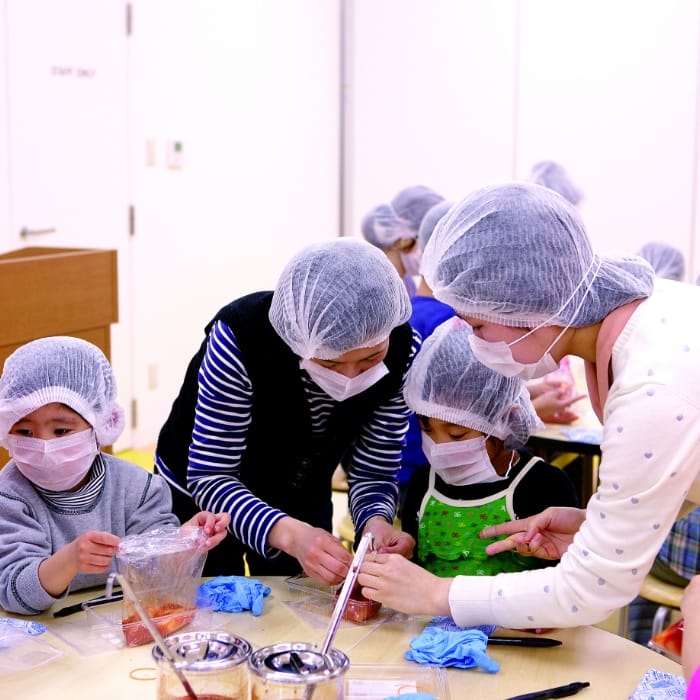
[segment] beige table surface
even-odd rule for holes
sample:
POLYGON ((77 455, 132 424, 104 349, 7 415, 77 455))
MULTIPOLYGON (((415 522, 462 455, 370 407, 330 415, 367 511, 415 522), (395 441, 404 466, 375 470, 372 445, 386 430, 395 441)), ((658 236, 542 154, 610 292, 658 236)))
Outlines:
MULTIPOLYGON (((575 696, 583 700, 598 698, 607 700, 626 699, 646 671, 652 668, 681 675, 680 665, 654 652, 596 627, 581 627, 567 630, 556 630, 545 635, 564 641, 562 646, 550 648, 489 647, 488 654, 502 665, 498 673, 488 674, 477 669, 447 671, 451 700, 501 698, 578 681, 589 681, 591 686, 575 696)), ((151 645, 89 653, 77 652, 75 645, 66 643, 66 625, 70 625, 73 634, 82 627, 85 631, 84 642, 89 644, 90 630, 86 614, 82 612, 72 617, 54 620, 49 613, 31 619, 45 623, 49 630, 37 638, 65 652, 58 659, 30 670, 0 675, 0 695, 3 700, 68 700, 155 699, 154 680, 134 680, 129 674, 136 669, 152 669, 151 645)), ((273 591, 265 600, 263 614, 256 618, 250 613, 212 613, 210 619, 214 628, 227 630, 248 640, 254 648, 281 641, 301 641, 322 644, 326 620, 322 614, 310 613, 282 578, 263 578, 273 591)), ((404 616, 382 609, 381 624, 363 625, 342 622, 333 645, 347 654, 354 670, 361 664, 402 664, 408 671, 423 668, 402 658, 411 638, 420 633, 429 619, 404 616)), ((56 607, 100 594, 94 590, 73 595, 56 607)), ((506 634, 511 631, 500 630, 497 634, 506 634)))

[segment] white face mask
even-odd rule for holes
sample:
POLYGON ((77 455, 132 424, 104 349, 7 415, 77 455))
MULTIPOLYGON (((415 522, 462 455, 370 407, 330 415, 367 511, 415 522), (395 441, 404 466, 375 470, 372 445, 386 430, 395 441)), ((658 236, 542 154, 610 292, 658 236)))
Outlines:
POLYGON ((400 257, 405 270, 406 274, 413 276, 419 275, 420 265, 422 255, 417 242, 413 247, 410 252, 400 252, 400 257))
POLYGON ((366 390, 383 378, 389 371, 385 364, 381 362, 362 372, 357 376, 350 378, 340 373, 318 364, 310 359, 300 360, 300 367, 308 372, 313 381, 330 396, 337 401, 343 401, 366 390))
POLYGON ((572 314, 570 324, 564 327, 560 333, 537 362, 527 364, 516 361, 512 356, 511 347, 539 329, 545 327, 565 309, 586 281, 586 277, 596 264, 594 257, 587 272, 558 311, 542 323, 511 343, 503 341, 491 342, 486 341, 474 335, 470 336, 468 340, 473 353, 480 362, 489 368, 507 377, 517 376, 526 381, 542 377, 557 369, 559 365, 550 354, 551 350, 564 334, 578 314, 585 301, 602 263, 602 259, 598 259, 596 269, 588 281, 585 291, 572 314))
POLYGON ((65 491, 71 489, 81 481, 89 471, 95 458, 99 451, 93 429, 87 429, 68 436, 45 440, 39 438, 11 435, 7 437, 9 455, 14 459, 20 472, 30 481, 41 488, 52 491, 65 491))
POLYGON ((569 327, 565 327, 537 362, 525 364, 519 362, 513 358, 511 347, 542 326, 539 326, 509 344, 504 341, 488 342, 474 335, 469 336, 468 341, 475 357, 484 365, 506 377, 516 376, 526 381, 544 376, 558 368, 558 362, 550 355, 551 350, 569 327))
POLYGON ((442 443, 435 443, 426 432, 422 432, 422 448, 432 467, 435 471, 446 483, 457 486, 506 480, 507 476, 501 476, 495 471, 486 449, 486 436, 478 437, 465 440, 442 443))

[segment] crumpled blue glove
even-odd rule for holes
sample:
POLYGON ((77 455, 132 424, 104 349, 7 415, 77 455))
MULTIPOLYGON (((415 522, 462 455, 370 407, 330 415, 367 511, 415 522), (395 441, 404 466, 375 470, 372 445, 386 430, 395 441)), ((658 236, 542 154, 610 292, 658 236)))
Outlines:
POLYGON ((439 700, 433 695, 428 693, 420 692, 403 694, 403 693, 399 696, 393 696, 385 698, 384 700, 439 700))
POLYGON ((197 607, 210 607, 215 611, 240 612, 244 610, 252 610, 253 616, 259 616, 263 609, 263 598, 270 593, 271 589, 255 579, 242 576, 219 576, 201 584, 198 589, 197 598, 197 607))
POLYGON ((410 644, 411 649, 405 653, 405 658, 420 663, 445 667, 449 666, 466 669, 478 666, 489 673, 496 673, 500 667, 498 663, 486 654, 487 636, 480 629, 466 629, 462 631, 449 631, 428 625, 419 636, 412 639, 410 644))

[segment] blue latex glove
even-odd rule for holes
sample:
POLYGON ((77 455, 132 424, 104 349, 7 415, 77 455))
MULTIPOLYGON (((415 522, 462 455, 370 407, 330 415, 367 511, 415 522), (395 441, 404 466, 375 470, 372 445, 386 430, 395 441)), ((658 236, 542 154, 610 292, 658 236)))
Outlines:
POLYGON ((415 693, 410 693, 402 694, 399 696, 393 696, 385 698, 384 700, 439 700, 431 694, 422 692, 417 692, 415 693))
POLYGON ((271 589, 255 579, 242 576, 219 576, 200 585, 198 589, 197 602, 197 607, 210 607, 215 611, 240 612, 244 610, 252 610, 253 616, 258 616, 262 613, 263 605, 263 598, 270 593, 271 589))
POLYGON ((451 616, 437 616, 430 621, 429 626, 447 631, 456 632, 461 632, 467 630, 472 630, 476 629, 482 631, 488 637, 500 627, 493 625, 483 625, 464 628, 458 625, 451 616))
POLYGON ((495 673, 500 669, 499 664, 486 654, 487 635, 479 629, 468 629, 461 631, 448 631, 435 627, 427 626, 419 636, 412 639, 410 644, 411 649, 405 653, 405 658, 419 663, 444 667, 451 666, 459 668, 470 668, 477 666, 490 673, 495 673))

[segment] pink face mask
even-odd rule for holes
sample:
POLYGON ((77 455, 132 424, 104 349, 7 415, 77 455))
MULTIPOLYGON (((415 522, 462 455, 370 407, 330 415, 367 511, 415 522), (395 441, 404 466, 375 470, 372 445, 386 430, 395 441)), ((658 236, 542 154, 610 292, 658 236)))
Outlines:
POLYGON ((99 452, 93 428, 90 428, 67 436, 45 440, 39 438, 11 435, 7 436, 8 450, 20 472, 30 481, 41 488, 52 491, 65 491, 71 489, 81 481, 89 471, 95 458, 99 452))

